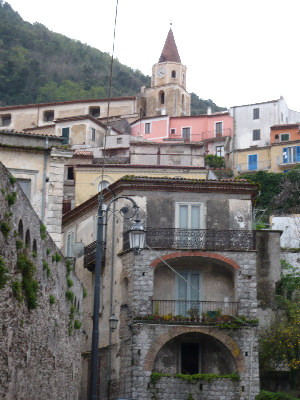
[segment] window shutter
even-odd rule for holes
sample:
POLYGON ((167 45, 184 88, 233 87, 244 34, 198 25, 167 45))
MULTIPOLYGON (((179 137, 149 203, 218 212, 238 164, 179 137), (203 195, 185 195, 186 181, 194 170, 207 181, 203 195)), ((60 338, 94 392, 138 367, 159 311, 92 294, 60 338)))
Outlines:
POLYGON ((283 148, 283 163, 287 163, 288 161, 288 159, 287 148, 283 148))
POLYGON ((296 162, 300 162, 300 146, 296 146, 296 162))

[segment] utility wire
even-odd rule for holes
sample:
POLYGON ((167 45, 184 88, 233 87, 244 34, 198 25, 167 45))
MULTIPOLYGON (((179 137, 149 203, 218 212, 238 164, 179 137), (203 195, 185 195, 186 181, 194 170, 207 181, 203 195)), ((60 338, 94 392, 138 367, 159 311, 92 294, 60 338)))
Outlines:
POLYGON ((110 75, 108 91, 107 115, 106 122, 106 128, 104 137, 103 150, 102 155, 103 153, 102 170, 102 176, 101 181, 105 180, 104 179, 105 160, 106 144, 106 138, 108 135, 109 126, 108 128, 111 97, 112 81, 113 72, 114 54, 115 47, 116 27, 117 23, 118 5, 118 0, 116 0, 115 18, 114 22, 114 26, 113 43, 111 60, 110 69, 110 75))

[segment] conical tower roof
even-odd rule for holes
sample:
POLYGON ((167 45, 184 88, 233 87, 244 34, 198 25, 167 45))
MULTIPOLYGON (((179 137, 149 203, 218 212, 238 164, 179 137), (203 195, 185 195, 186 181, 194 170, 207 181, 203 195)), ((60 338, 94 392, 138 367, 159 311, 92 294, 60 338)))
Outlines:
POLYGON ((159 63, 164 62, 168 62, 168 61, 181 63, 181 60, 178 51, 175 41, 173 33, 171 28, 170 28, 161 55, 159 59, 159 63))

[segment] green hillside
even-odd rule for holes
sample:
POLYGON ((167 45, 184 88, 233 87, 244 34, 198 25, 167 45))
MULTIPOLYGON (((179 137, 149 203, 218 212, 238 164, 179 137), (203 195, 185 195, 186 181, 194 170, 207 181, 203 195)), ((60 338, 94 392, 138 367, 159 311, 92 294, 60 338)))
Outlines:
MULTIPOLYGON (((0 106, 22 104, 107 97, 111 56, 80 42, 51 31, 44 26, 38 23, 31 24, 23 20, 18 13, 14 11, 8 3, 0 0, 0 106)), ((150 87, 150 77, 144 75, 139 71, 126 66, 115 60, 113 69, 112 96, 131 96, 139 92, 141 86, 150 87)), ((207 107, 212 106, 212 112, 222 110, 210 100, 204 100, 192 93, 192 115, 206 113, 207 107)))

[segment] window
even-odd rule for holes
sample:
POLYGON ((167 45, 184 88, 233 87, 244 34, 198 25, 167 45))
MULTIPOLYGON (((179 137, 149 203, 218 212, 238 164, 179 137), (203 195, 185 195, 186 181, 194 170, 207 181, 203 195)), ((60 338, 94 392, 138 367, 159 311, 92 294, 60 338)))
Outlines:
POLYGON ((176 315, 182 315, 187 316, 192 313, 201 316, 200 301, 200 273, 196 271, 178 271, 180 276, 176 275, 176 291, 175 289, 176 297, 176 315))
POLYGON ((218 137, 222 136, 223 128, 223 122, 216 122, 215 125, 215 133, 217 137, 218 137))
POLYGON ((257 163, 258 165, 257 158, 257 154, 249 154, 248 157, 248 170, 251 171, 257 170, 257 163))
POLYGON ((253 130, 253 141, 261 140, 260 139, 260 129, 255 129, 257 130, 253 130))
POLYGON ((294 146, 292 147, 288 147, 283 149, 283 163, 287 163, 300 162, 300 146, 294 146))
POLYGON ((46 122, 50 122, 54 120, 54 110, 47 110, 49 111, 44 111, 43 118, 44 121, 46 122))
POLYGON ((68 166, 67 169, 67 179, 70 180, 74 180, 74 167, 72 166, 68 166))
POLYGON ((92 141, 95 142, 96 131, 95 128, 91 128, 92 137, 91 138, 92 141))
POLYGON ((165 95, 164 91, 160 91, 159 94, 159 101, 160 105, 164 105, 165 103, 165 95))
POLYGON ((176 78, 176 71, 174 70, 172 70, 171 75, 172 78, 176 78))
POLYGON ((67 233, 66 242, 66 246, 65 251, 66 257, 74 257, 73 250, 75 243, 75 232, 73 231, 71 231, 67 233))
POLYGON ((185 141, 190 141, 191 137, 191 128, 189 127, 186 127, 182 128, 182 139, 185 141))
POLYGON ((98 192, 102 191, 103 190, 109 186, 109 182, 105 180, 104 180, 100 182, 99 183, 98 188, 98 192))
POLYGON ((100 116, 100 107, 90 107, 89 110, 89 115, 95 118, 101 117, 100 116))
POLYGON ((28 199, 30 200, 31 192, 31 180, 29 179, 17 179, 18 182, 21 187, 21 188, 28 199))
POLYGON ((122 138, 117 138, 117 144, 122 144, 122 138))
POLYGON ((216 146, 216 155, 220 157, 224 157, 224 146, 216 146))
POLYGON ((181 107, 183 111, 185 108, 185 97, 182 93, 182 96, 181 107))
POLYGON ((254 108, 253 111, 253 119, 259 119, 260 118, 259 113, 260 115, 259 110, 259 108, 254 108))
POLYGON ((150 134, 151 132, 151 123, 145 123, 145 134, 150 134))
POLYGON ((176 211, 175 222, 176 228, 189 229, 203 229, 205 226, 203 212, 203 203, 196 203, 190 202, 192 203, 176 203, 176 211))
POLYGON ((192 375, 194 374, 198 374, 200 370, 199 365, 200 367, 200 348, 199 343, 187 342, 189 343, 181 343, 180 353, 181 367, 181 371, 179 371, 183 374, 188 374, 192 375))
POLYGON ((64 146, 64 144, 68 144, 69 142, 69 127, 64 127, 66 128, 62 128, 62 136, 64 139, 62 143, 64 146))
POLYGON ((290 139, 290 134, 288 133, 283 133, 285 134, 280 134, 280 140, 283 141, 289 141, 290 139))
POLYGON ((0 116, 0 123, 2 127, 9 126, 11 123, 11 114, 8 114, 0 116))
POLYGON ((171 128, 170 133, 171 134, 173 135, 176 134, 176 129, 175 128, 171 128))
POLYGON ((275 141, 278 142, 279 140, 279 135, 277 134, 275 134, 275 141))

